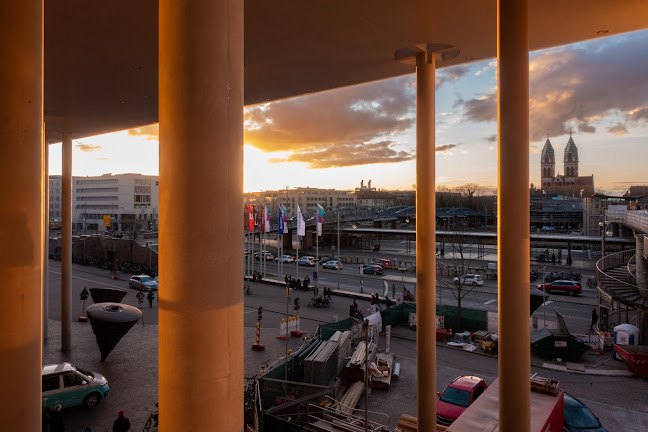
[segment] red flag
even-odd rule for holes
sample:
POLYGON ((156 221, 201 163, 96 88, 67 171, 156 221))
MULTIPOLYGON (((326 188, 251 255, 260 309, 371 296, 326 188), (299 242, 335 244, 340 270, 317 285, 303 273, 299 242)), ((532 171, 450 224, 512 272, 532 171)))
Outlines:
POLYGON ((265 211, 265 206, 261 205, 263 206, 260 206, 261 217, 260 224, 260 231, 261 233, 265 232, 265 224, 266 220, 265 211))
POLYGON ((248 231, 249 209, 248 205, 244 205, 244 231, 248 231))
POLYGON ((255 231, 254 230, 254 206, 250 204, 249 206, 248 213, 248 230, 251 232, 255 231))

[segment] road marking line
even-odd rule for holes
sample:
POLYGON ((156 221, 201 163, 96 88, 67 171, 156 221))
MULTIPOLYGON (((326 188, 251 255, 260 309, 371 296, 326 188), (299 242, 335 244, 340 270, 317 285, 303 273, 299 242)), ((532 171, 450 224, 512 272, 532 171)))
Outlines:
MULTIPOLYGON (((126 289, 121 287, 105 283, 79 277, 75 276, 72 276, 72 278, 81 280, 94 283, 95 284, 99 284, 114 288, 122 289, 126 289)), ((50 273, 59 274, 59 275, 62 273, 50 270, 50 273)))
POLYGON ((482 303, 485 305, 487 305, 496 301, 496 299, 490 299, 492 300, 487 300, 489 301, 482 303))
POLYGON ((554 301, 549 300, 545 302, 541 305, 544 306, 546 306, 554 301))

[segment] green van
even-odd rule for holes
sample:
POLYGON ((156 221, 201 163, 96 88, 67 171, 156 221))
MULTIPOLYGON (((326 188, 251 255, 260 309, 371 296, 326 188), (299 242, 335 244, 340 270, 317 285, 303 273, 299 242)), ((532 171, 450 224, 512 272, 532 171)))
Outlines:
POLYGON ((91 407, 95 406, 99 401, 107 396, 109 388, 107 379, 100 374, 83 370, 69 363, 62 363, 58 364, 48 365, 43 366, 42 373, 42 408, 49 407, 53 409, 56 405, 60 405, 64 408, 80 405, 91 407))

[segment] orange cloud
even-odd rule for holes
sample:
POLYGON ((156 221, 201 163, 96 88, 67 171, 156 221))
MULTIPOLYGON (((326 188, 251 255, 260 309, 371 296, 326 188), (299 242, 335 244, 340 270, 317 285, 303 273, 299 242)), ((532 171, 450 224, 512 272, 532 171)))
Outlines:
POLYGON ((414 79, 410 76, 306 96, 247 108, 245 112, 245 143, 266 152, 289 152, 287 157, 270 159, 274 162, 306 162, 313 168, 325 168, 380 163, 392 163, 414 159, 414 149, 399 141, 399 137, 415 124, 415 96, 414 79))
POLYGON ((98 151, 102 150, 104 148, 100 145, 95 145, 83 143, 82 142, 74 145, 83 152, 87 152, 98 151))
POLYGON ((144 139, 151 140, 159 140, 159 124, 153 124, 146 126, 137 128, 129 129, 127 134, 130 136, 142 136, 146 138, 144 139))

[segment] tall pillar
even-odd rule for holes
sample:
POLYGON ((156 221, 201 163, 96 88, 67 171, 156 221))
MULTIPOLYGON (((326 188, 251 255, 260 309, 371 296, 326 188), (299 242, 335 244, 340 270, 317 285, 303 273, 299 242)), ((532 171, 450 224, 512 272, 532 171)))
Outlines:
POLYGON ((64 131, 62 139, 62 157, 61 196, 62 221, 61 232, 61 351, 71 351, 71 328, 72 320, 71 316, 72 256, 72 139, 68 133, 64 131))
POLYGON ((417 92, 416 99, 416 221, 416 250, 417 312, 419 322, 428 323, 417 327, 417 413, 419 430, 428 431, 436 430, 436 240, 435 163, 435 70, 436 62, 452 59, 460 52, 450 45, 434 43, 425 43, 400 49, 395 54, 396 60, 416 65, 417 92))
POLYGON ((416 82, 417 86, 416 105, 416 163, 417 167, 416 190, 416 263, 417 295, 417 312, 420 322, 428 324, 417 327, 417 413, 419 429, 425 431, 436 430, 436 269, 435 237, 436 233, 435 219, 435 55, 422 52, 416 56, 416 82))
POLYGON ((3 395, 0 405, 0 418, 11 419, 8 428, 14 431, 40 432, 41 414, 42 319, 41 300, 43 232, 42 228, 43 196, 42 160, 43 156, 43 0, 25 0, 20 2, 0 1, 0 120, 0 184, 6 185, 0 199, 0 292, 3 307, 0 315, 0 377, 3 395))
POLYGON ((159 293, 159 408, 164 414, 160 420, 160 432, 206 430, 243 431, 243 253, 241 241, 240 211, 243 201, 243 2, 235 0, 196 0, 189 2, 161 0, 159 6, 160 228, 160 277, 165 280, 165 289, 159 293))
POLYGON ((528 0, 498 0, 497 9, 498 91, 498 274, 505 274, 507 278, 498 278, 499 330, 499 410, 500 432, 519 432, 530 431, 530 336, 528 323, 530 314, 528 283, 530 267, 529 258, 530 238, 529 191, 529 107, 528 26, 528 0))

